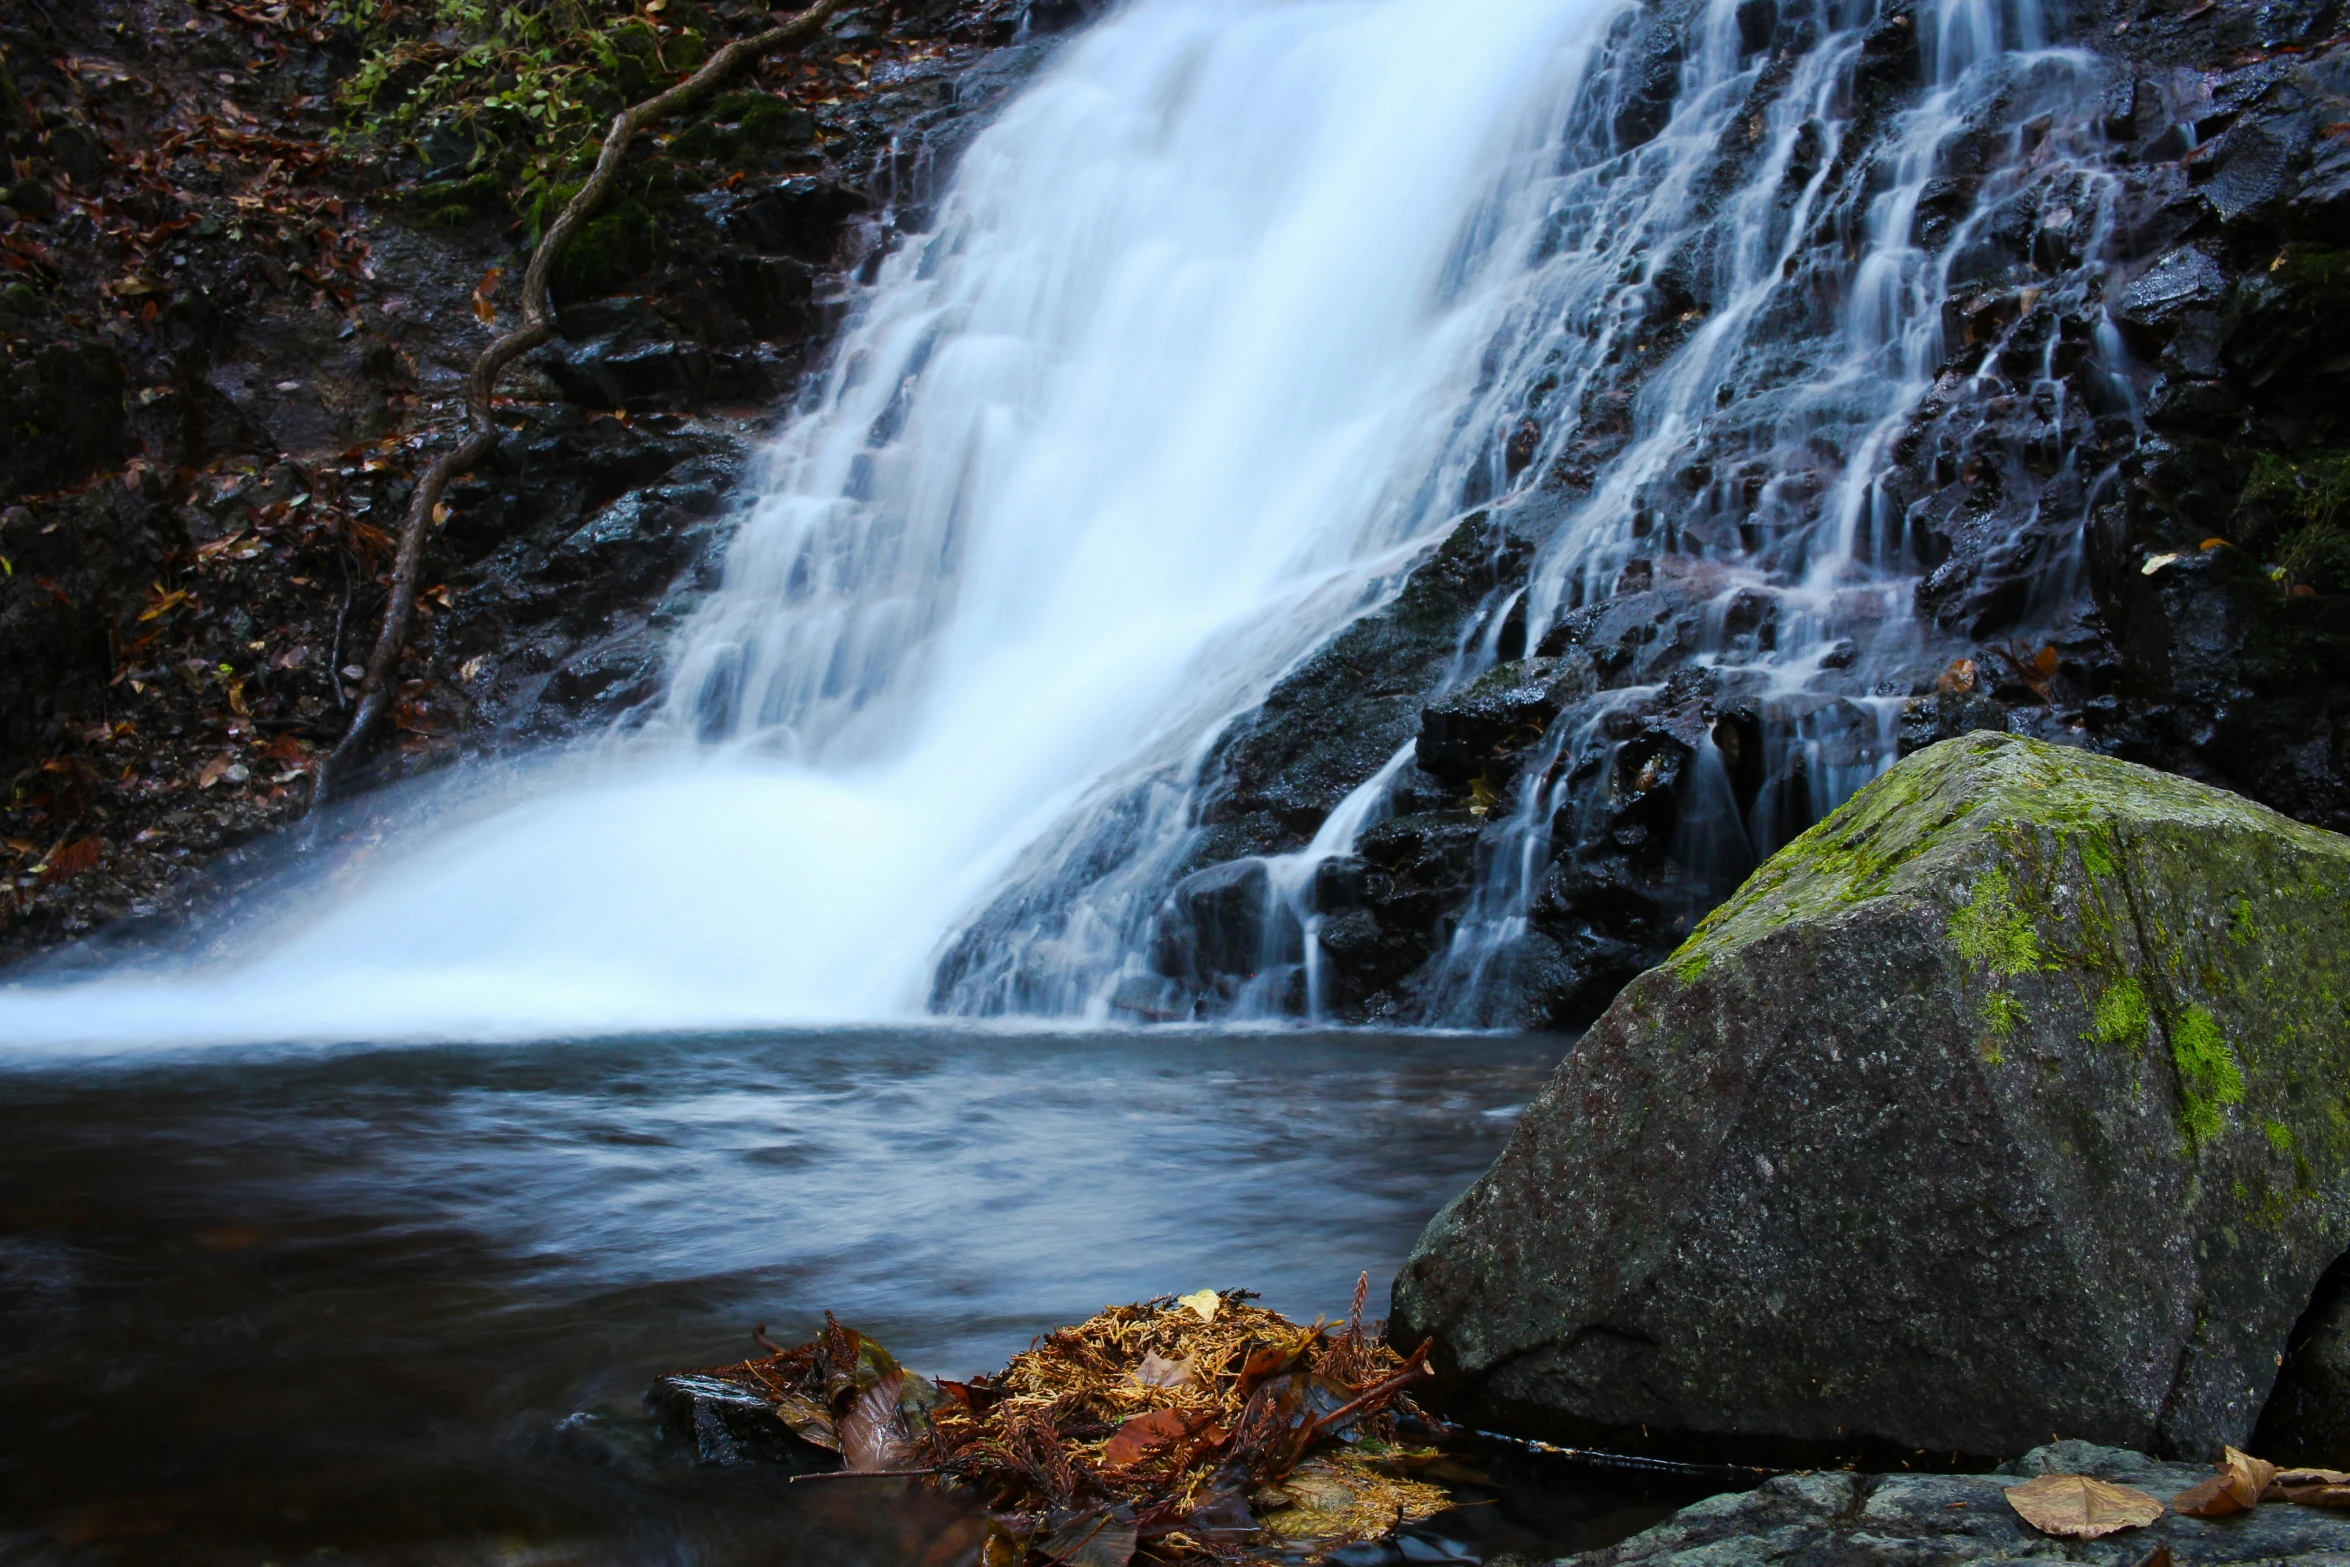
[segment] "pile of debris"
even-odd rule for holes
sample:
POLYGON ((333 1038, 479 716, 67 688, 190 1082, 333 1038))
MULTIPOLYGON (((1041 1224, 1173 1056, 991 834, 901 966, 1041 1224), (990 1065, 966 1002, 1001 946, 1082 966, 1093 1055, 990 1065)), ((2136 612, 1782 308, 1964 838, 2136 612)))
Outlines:
POLYGON ((1381 1538, 1447 1507, 1447 1492, 1412 1475, 1439 1456, 1434 1448, 1406 1445, 1402 1432, 1425 1419, 1404 1392, 1426 1369, 1398 1356, 1362 1323, 1364 1281, 1345 1326, 1302 1325, 1251 1304, 1248 1291, 1209 1291, 1108 1308, 1086 1322, 1045 1335, 998 1373, 962 1382, 926 1379, 901 1367, 883 1346, 831 1318, 816 1340, 759 1358, 669 1381, 761 1400, 798 1443, 840 1455, 839 1469, 802 1478, 917 1477, 967 1494, 991 1517, 990 1564, 1044 1559, 1077 1567, 1124 1567, 1133 1557, 1313 1561, 1342 1545, 1381 1538))

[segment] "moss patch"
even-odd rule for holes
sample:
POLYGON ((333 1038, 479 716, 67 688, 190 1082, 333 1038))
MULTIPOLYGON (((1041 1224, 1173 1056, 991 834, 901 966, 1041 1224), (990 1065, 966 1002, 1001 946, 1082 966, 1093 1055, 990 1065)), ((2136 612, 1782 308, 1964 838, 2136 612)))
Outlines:
POLYGON ((2135 1055, 2142 1051, 2151 1027, 2151 1012, 2144 987, 2136 977, 2125 975, 2106 988, 2096 1003, 2094 1018, 2094 1037, 2104 1044, 2121 1046, 2135 1055))
POLYGON ((2170 1027, 2172 1057, 2179 1076, 2182 1099, 2182 1120, 2191 1137, 2200 1143, 2217 1136, 2223 1127, 2223 1109, 2244 1102, 2245 1082, 2239 1063, 2224 1039, 2215 1017, 2201 1006, 2189 1006, 2170 1027))
POLYGON ((2011 877, 2003 867, 1993 867, 1977 877, 1970 889, 1970 901, 1952 914, 1947 930, 1954 949, 1971 964, 2001 976, 2014 976, 2035 971, 2042 966, 2039 944, 2031 919, 2016 903, 2011 877))

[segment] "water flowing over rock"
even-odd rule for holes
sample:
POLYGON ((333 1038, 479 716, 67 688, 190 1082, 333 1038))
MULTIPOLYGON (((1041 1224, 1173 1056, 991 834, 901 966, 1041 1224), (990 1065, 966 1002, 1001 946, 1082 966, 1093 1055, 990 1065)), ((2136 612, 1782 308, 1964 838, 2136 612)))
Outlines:
MULTIPOLYGON (((1580 1027, 1763 860, 1909 751, 1978 727, 2061 740, 2229 786, 2310 822, 2350 826, 2350 547, 2340 526, 2342 364, 2326 350, 2350 224, 2344 46, 2316 0, 2119 16, 2016 0, 1591 0, 1493 5, 1473 28, 1432 0, 1257 8, 1216 0, 1031 6, 1022 61, 892 85, 869 182, 838 164, 696 195, 681 222, 728 328, 715 336, 581 276, 542 376, 576 406, 463 491, 439 552, 474 577, 422 641, 473 695, 444 707, 516 741, 625 718, 642 732, 548 768, 497 821, 399 834, 323 925, 300 924, 222 1006, 62 1007, 39 1027, 303 1030, 669 1026, 946 1012, 1580 1027), (619 410, 783 396, 795 413, 729 499, 734 443, 664 441, 666 470, 552 505, 574 449, 615 445, 619 410), (1255 906, 1219 895, 1216 940, 1196 940, 1197 877, 1224 863, 1255 906), (999 115, 968 113, 1043 60, 999 115), (383 985, 340 970, 361 950, 383 985)), ((773 115, 687 126, 670 160, 811 131, 773 115)), ((15 578, 0 594, 46 625, 68 607, 15 578)))
MULTIPOLYGON (((1386 719, 1371 718, 1353 776, 1378 795, 1269 918, 1296 930, 1293 984, 1170 975, 1158 1005, 1224 1016, 1262 1006, 1358 1018, 1578 1027, 1763 859, 1901 755, 1977 726, 2060 739, 2232 787, 2303 819, 2344 828, 2344 603, 2322 570, 2273 566, 2296 523, 2289 488, 2314 495, 2331 459, 2339 368, 2282 325, 2325 310, 2346 219, 2337 152, 2310 128, 2349 112, 2339 45, 2302 61, 2258 52, 2324 35, 2319 11, 2278 11, 2203 38, 2162 15, 2066 37, 2040 8, 1947 3, 1849 13, 1795 6, 1652 9, 1619 19, 1578 103, 1594 125, 1584 163, 1559 176, 1522 311, 1488 354, 1495 376, 1476 532, 1514 539, 1515 559, 1455 625, 1460 654, 1420 682, 1426 714, 1413 763, 1382 772, 1386 719), (1491 733, 1487 696, 1557 681, 1561 657, 1583 672, 1491 733)), ((1342 699, 1367 716, 1399 702, 1397 671, 1315 658, 1210 755, 1185 869, 1226 853, 1302 855, 1322 819, 1309 808, 1253 818, 1234 801, 1326 799, 1343 780, 1319 715, 1342 699)))
POLYGON ((1814 1449, 2013 1455, 2053 1432, 2194 1458, 2248 1440, 2313 1284, 2349 1248, 2350 842, 2205 786, 2027 739, 1978 733, 1911 757, 1770 861, 1672 957, 1628 987, 1559 1068, 1493 1169, 1433 1221, 1395 1285, 1398 1343, 1433 1333, 1457 1403, 1478 1418, 1682 1448, 1773 1441, 1814 1449))

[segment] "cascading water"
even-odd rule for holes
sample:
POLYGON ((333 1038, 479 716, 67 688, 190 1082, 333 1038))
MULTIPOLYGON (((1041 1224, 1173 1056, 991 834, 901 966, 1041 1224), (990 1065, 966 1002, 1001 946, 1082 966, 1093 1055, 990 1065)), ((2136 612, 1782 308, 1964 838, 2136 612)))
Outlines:
MULTIPOLYGON (((866 1018, 918 1009, 940 944, 1017 862, 1068 856, 1103 806, 1126 812, 1129 881, 1184 830, 1184 791, 1212 734, 1288 665, 1384 592, 1442 526, 1484 455, 1477 400, 1499 384, 1478 357, 1522 300, 1524 264, 1584 65, 1614 7, 1603 0, 1496 0, 1469 27, 1444 0, 1136 0, 1078 41, 972 145, 932 231, 889 259, 809 411, 780 439, 719 591, 683 636, 666 724, 645 744, 577 756, 547 770, 525 803, 451 827, 422 826, 304 902, 248 955, 191 975, 128 975, 16 992, 0 1002, 0 1035, 30 1044, 292 1037, 472 1036, 866 1018)), ((1094 933, 1063 920, 1069 981, 1029 1003, 1079 1011, 1132 919, 1105 914, 1094 933)))
MULTIPOLYGON (((1682 80, 1674 121, 1631 164, 1588 172, 1592 190, 1560 239, 1588 278, 1604 271, 1703 299, 1702 323, 1638 394, 1630 443, 1553 535, 1527 586, 1526 637, 1540 647, 1568 612, 1668 563, 1704 610, 1685 667, 1705 681, 1688 735, 1670 854, 1682 930, 1757 863, 1896 759, 1902 711, 1969 643, 1913 611, 1941 518, 1888 483, 1895 445, 1951 406, 2007 390, 1954 359, 1944 311, 1962 269, 1981 265, 1979 234, 2029 192, 2070 191, 2061 240, 2092 262, 2102 259, 2112 183, 2097 168, 2098 61, 2048 44, 2049 20, 2035 0, 1949 0, 1915 12, 1851 7, 1816 18, 1828 32, 1794 62, 1751 47, 1752 7, 1710 6, 1682 80), (1865 79, 1887 30, 1916 26, 1925 91, 1873 127, 1865 79), (1921 204, 1963 168, 1967 200, 1932 246, 1921 241, 1921 204), (1711 208, 1692 192, 1740 139, 1753 149, 1743 184, 1711 208), (1719 739, 1735 711, 1751 780, 1741 802, 1719 739), (1672 206, 1624 199, 1623 186, 1673 191, 1672 206)), ((1603 841, 1616 756, 1632 735, 1609 721, 1636 701, 1671 703, 1671 693, 1634 687, 1601 695, 1522 773, 1514 807, 1429 987, 1432 1015, 1460 1022, 1491 1018, 1554 844, 1603 841)), ((2040 495, 2062 555, 2034 562, 2038 614, 2013 617, 2021 628, 2045 625, 2071 604, 2090 496, 2069 456, 2040 495)), ((2029 383, 2059 425, 2128 400, 2118 375, 2103 409, 2069 408, 2052 341, 2029 383)), ((1565 333, 1548 355, 1588 377, 1617 350, 1605 335, 1565 333)), ((2095 268, 2043 280, 2095 315, 2095 268)), ((1586 280, 1569 318, 1603 301, 1586 280)), ((1987 340, 1975 369, 2009 344, 1987 340)), ((2109 327, 2100 346, 2119 364, 2109 327)))
POLYGON ((1484 768, 1431 777, 1399 752, 1294 848, 1265 826, 1266 847, 1187 877, 1164 908, 1156 902, 1191 843, 1165 801, 1098 808, 1028 862, 948 964, 939 999, 967 1010, 1067 1010, 1110 994, 1141 1016, 1325 1014, 1329 920, 1372 918, 1360 994, 1428 936, 1429 904, 1449 902, 1430 961, 1370 1014, 1442 1023, 1571 1022, 1666 947, 1759 861, 1893 762, 1918 695, 1975 675, 1963 655, 2000 630, 2027 695, 2080 606, 2079 536, 2114 452, 2091 428, 2134 413, 2125 357, 2104 311, 2117 183, 2103 163, 2101 62, 2051 43, 2061 28, 2038 0, 1713 2, 1613 12, 1601 55, 1565 117, 1524 238, 1523 264, 1455 433, 1472 444, 1459 496, 1535 552, 1516 602, 1486 604, 1439 685, 1512 713, 1484 768), (1363 916, 1358 888, 1446 856, 1447 816, 1481 818, 1470 886, 1408 886, 1363 916), (1357 855, 1356 836, 1409 796, 1414 826, 1357 855), (1980 469, 2005 486, 1987 505, 1980 469), (1528 939, 1546 917, 1561 938, 1528 939))

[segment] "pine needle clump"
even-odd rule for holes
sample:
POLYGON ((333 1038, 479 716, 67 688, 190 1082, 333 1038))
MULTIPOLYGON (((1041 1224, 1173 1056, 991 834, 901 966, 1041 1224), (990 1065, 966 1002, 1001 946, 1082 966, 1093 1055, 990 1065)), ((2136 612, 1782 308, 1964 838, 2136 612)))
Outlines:
POLYGON ((1246 1291, 1209 1291, 1116 1307, 1043 1336, 999 1372, 963 1382, 925 1379, 903 1369, 880 1345, 830 1318, 817 1340, 705 1374, 759 1394, 798 1439, 841 1455, 844 1474, 919 1476, 969 1495, 990 1514, 990 1562, 1055 1561, 1074 1567, 1122 1567, 1137 1558, 1314 1561, 1342 1544, 1379 1538, 1448 1506, 1446 1492, 1409 1475, 1432 1454, 1402 1445, 1401 1426, 1420 1417, 1403 1390, 1426 1372, 1398 1355, 1361 1322, 1366 1279, 1345 1325, 1300 1324, 1251 1304, 1246 1291))

